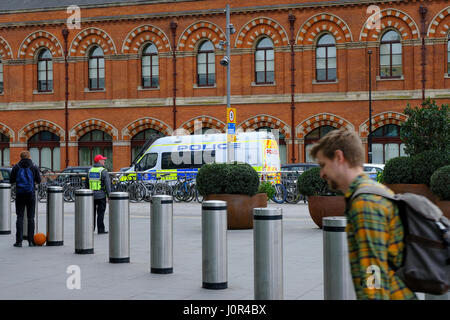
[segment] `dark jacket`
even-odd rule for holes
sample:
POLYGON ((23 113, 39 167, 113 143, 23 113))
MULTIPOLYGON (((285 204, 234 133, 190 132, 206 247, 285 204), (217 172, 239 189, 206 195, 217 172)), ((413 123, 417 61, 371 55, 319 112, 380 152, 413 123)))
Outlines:
POLYGON ((34 182, 37 184, 41 184, 41 177, 40 172, 36 165, 34 164, 33 163, 31 159, 22 159, 13 167, 11 172, 10 179, 10 183, 12 184, 16 183, 17 175, 20 167, 21 168, 30 168, 34 178, 34 182))
MULTIPOLYGON (((109 174, 107 169, 106 168, 102 171, 101 178, 101 190, 94 190, 94 199, 102 199, 110 195, 111 191, 111 186, 109 174)), ((87 186, 88 190, 89 188, 89 174, 86 180, 87 186)), ((98 163, 94 163, 93 167, 103 167, 98 163)))

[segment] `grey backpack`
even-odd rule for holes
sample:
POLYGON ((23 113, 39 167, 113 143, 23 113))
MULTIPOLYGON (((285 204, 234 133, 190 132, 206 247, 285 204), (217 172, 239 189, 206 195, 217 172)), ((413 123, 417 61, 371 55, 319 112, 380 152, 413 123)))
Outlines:
POLYGON ((404 229, 405 240, 404 253, 404 258, 402 266, 398 269, 390 265, 391 269, 395 270, 397 276, 402 279, 408 288, 413 291, 433 294, 438 295, 445 294, 450 288, 450 220, 444 216, 442 212, 438 207, 425 197, 420 195, 409 193, 391 195, 381 188, 375 186, 371 187, 362 187, 356 190, 349 201, 352 201, 358 194, 373 194, 381 196, 394 201, 397 205, 399 209, 399 213, 404 229))

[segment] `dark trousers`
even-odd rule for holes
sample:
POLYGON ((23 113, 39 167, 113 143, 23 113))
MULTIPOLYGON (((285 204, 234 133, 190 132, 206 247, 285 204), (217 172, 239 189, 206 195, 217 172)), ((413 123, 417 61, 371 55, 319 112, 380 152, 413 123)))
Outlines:
POLYGON ((96 223, 97 221, 98 231, 99 232, 104 232, 105 230, 104 220, 104 216, 106 209, 106 198, 101 198, 103 199, 94 199, 94 230, 95 232, 96 223))
POLYGON ((29 242, 33 241, 34 237, 35 227, 35 220, 34 222, 35 214, 35 197, 32 195, 17 195, 15 202, 17 218, 16 223, 16 242, 23 242, 23 235, 24 213, 26 207, 27 213, 27 224, 28 228, 27 233, 28 240, 29 242))

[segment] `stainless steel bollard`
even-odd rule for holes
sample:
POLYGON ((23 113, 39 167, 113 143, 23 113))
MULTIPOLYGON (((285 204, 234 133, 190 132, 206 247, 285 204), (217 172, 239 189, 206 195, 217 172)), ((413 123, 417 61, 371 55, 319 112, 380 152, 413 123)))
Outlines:
POLYGON ((59 186, 49 186, 47 189, 47 211, 46 209, 47 217, 46 222, 47 238, 46 242, 47 246, 62 246, 64 243, 64 207, 63 192, 63 188, 59 186))
POLYGON ((75 191, 75 254, 90 254, 94 253, 94 236, 93 225, 94 221, 93 212, 94 208, 93 199, 93 191, 89 189, 80 189, 75 191))
POLYGON ((0 234, 11 234, 11 185, 7 183, 1 183, 0 186, 0 234))
POLYGON ((202 203, 202 287, 206 289, 224 289, 228 288, 227 277, 227 205, 226 201, 206 201, 202 203))
POLYGON ((345 230, 347 222, 345 217, 323 217, 323 256, 324 300, 355 300, 355 294, 351 275, 349 258, 348 257, 348 250, 347 239, 345 230))
POLYGON ((283 300, 283 239, 282 216, 282 208, 253 208, 254 225, 253 230, 254 252, 254 296, 255 300, 283 300))
POLYGON ((130 263, 130 227, 129 204, 129 194, 126 192, 114 192, 110 194, 109 231, 109 263, 130 263))
POLYGON ((151 264, 151 273, 164 274, 168 274, 173 273, 173 200, 172 196, 164 195, 156 195, 152 197, 151 204, 151 264))

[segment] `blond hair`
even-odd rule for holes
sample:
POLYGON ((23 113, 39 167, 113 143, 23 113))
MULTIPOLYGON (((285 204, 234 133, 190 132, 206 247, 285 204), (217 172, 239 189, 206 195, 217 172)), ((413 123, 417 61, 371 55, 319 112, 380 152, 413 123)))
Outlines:
POLYGON ((365 151, 361 140, 357 134, 353 131, 342 129, 337 130, 333 130, 320 139, 318 143, 314 145, 309 154, 314 158, 318 157, 317 154, 320 150, 324 156, 330 159, 334 159, 336 150, 342 150, 344 157, 352 168, 364 165, 363 164, 365 159, 365 151))
POLYGON ((23 151, 20 154, 20 158, 23 159, 27 159, 31 158, 30 152, 27 150, 23 151))

